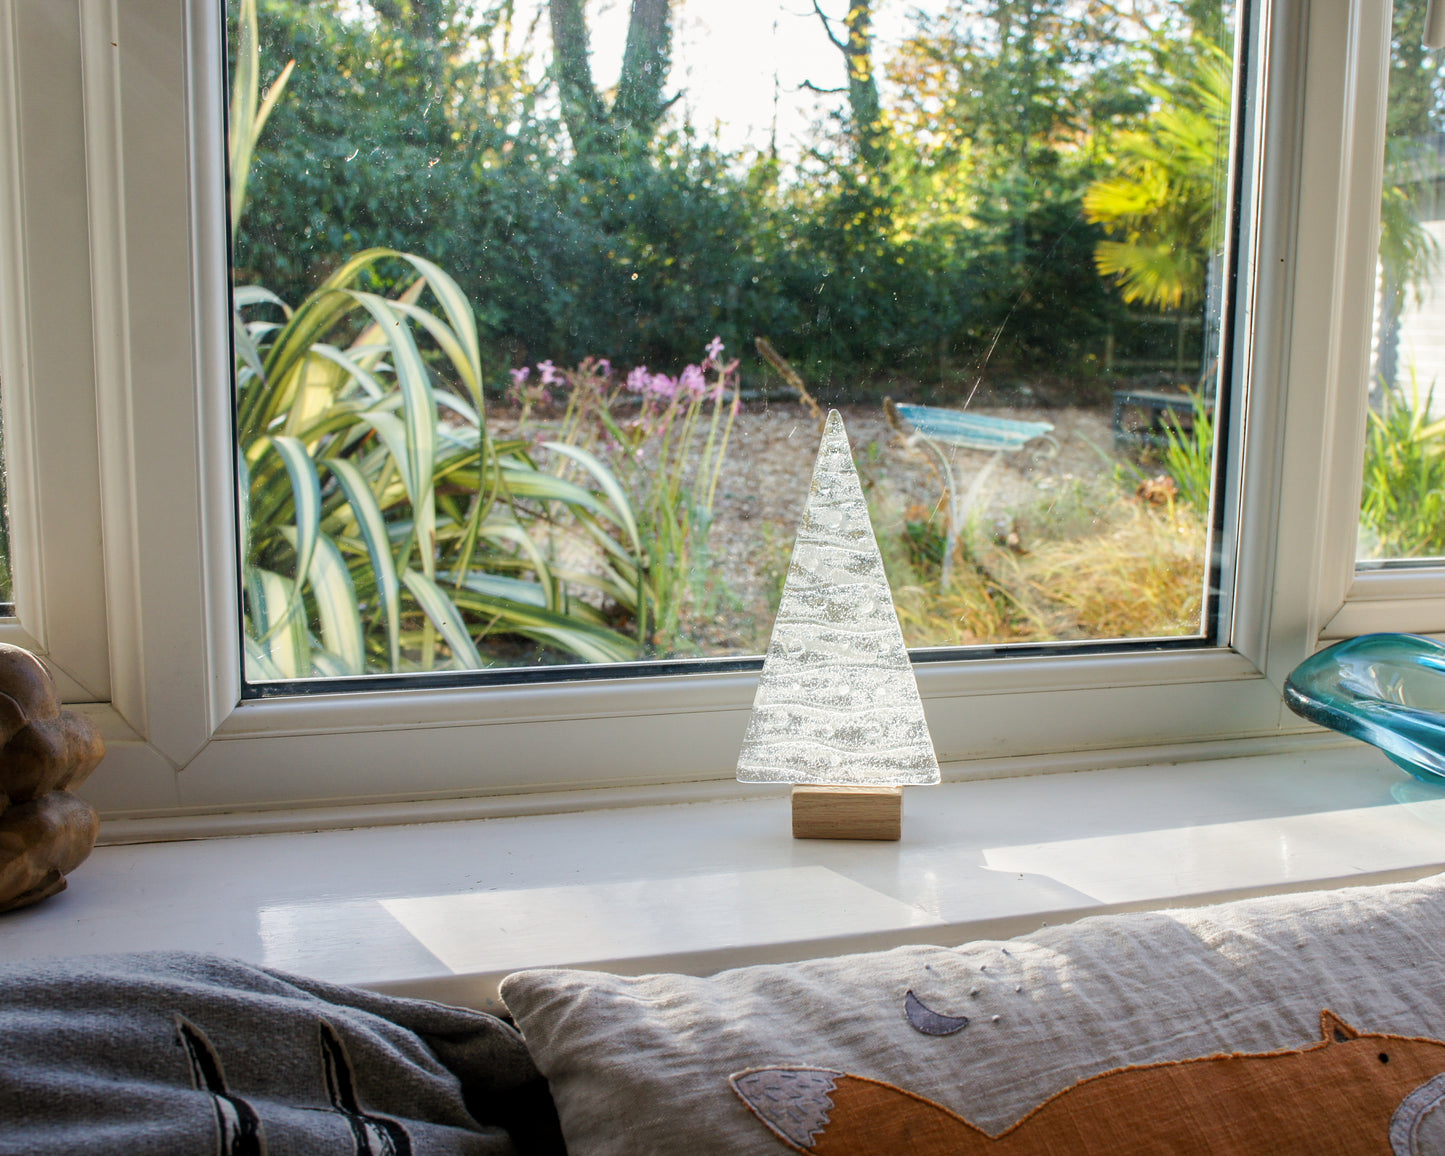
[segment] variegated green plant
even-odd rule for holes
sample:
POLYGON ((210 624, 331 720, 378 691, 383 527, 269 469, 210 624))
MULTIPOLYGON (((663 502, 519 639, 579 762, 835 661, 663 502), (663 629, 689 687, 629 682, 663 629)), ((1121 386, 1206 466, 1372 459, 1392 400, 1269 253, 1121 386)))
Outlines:
MULTIPOLYGON (((551 446, 578 465, 568 480, 538 469, 524 440, 497 441, 486 429, 479 338, 472 307, 451 277, 422 257, 375 247, 350 257, 294 309, 263 287, 234 290, 237 417, 244 527, 245 646, 248 676, 255 681, 446 668, 475 669, 495 661, 494 642, 523 639, 585 662, 635 658, 638 643, 609 625, 609 615, 639 622, 644 587, 637 519, 614 476, 592 453, 575 446, 551 446), (383 274, 400 289, 388 297, 369 288, 383 274)), ((242 0, 232 121, 233 230, 245 205, 245 173, 262 125, 282 90, 290 67, 260 100, 254 0, 242 0)))
POLYGON ((478 644, 489 636, 518 635, 589 662, 635 658, 636 642, 608 626, 602 606, 637 618, 640 543, 635 516, 610 471, 585 449, 558 446, 581 467, 582 480, 565 480, 536 468, 525 441, 495 441, 486 429, 478 342, 472 310, 450 276, 423 258, 377 248, 353 256, 294 311, 262 288, 237 289, 237 417, 248 533, 245 573, 248 656, 257 677, 266 679, 489 665, 478 644), (404 293, 388 298, 359 287, 368 271, 387 261, 405 261, 414 275, 404 293), (420 334, 437 350, 436 367, 423 358, 420 334), (466 395, 443 388, 440 370, 461 385, 466 395), (425 290, 439 303, 435 312, 417 304, 425 290), (279 310, 284 321, 245 317, 279 310))

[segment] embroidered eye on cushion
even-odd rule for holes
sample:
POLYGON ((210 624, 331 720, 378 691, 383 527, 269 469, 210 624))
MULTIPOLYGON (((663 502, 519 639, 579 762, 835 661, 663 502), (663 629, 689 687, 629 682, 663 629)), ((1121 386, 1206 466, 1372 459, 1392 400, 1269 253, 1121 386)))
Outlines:
POLYGON ((1047 1100, 1001 1134, 992 1135, 938 1104, 882 1081, 818 1069, 766 1068, 734 1073, 729 1080, 738 1097, 791 1149, 814 1156, 1060 1156, 1106 1152, 1114 1156, 1138 1156, 1177 1151, 1263 1153, 1328 1151, 1343 1156, 1393 1152, 1393 1156, 1423 1156, 1420 1128, 1445 1099, 1445 1043, 1436 1040, 1361 1033, 1326 1010, 1321 1015, 1321 1041, 1309 1048, 1257 1054, 1235 1054, 1117 1069, 1088 1078, 1047 1100))
POLYGON ((507 977, 501 992, 557 1105, 570 1156, 782 1156, 789 1142, 800 1151, 927 1153, 928 1149, 887 1138, 894 1122, 937 1120, 989 1140, 980 1152, 1050 1152, 1032 1139, 1084 1127, 1105 1128, 1105 1141, 1067 1139, 1059 1151, 1128 1153, 1127 1139, 1182 1114, 1149 1103, 1182 1094, 1178 1080, 1206 1106, 1183 1114, 1201 1137, 1175 1151, 1445 1153, 1445 1058, 1445 1000, 1445 875, 1419 882, 1249 900, 1210 908, 1103 916, 1000 943, 926 947, 739 969, 704 978, 676 975, 624 977, 584 971, 534 970, 507 977), (1313 1139, 1305 1147, 1217 1140, 1219 1129, 1284 1128, 1270 1120, 1294 1110, 1313 1139), (1256 1070, 1264 1092, 1239 1093, 1232 1074, 1256 1070), (1355 1121, 1373 1146, 1339 1147, 1355 1121), (1320 1036, 1321 1008, 1338 1015, 1339 1035, 1320 1036))

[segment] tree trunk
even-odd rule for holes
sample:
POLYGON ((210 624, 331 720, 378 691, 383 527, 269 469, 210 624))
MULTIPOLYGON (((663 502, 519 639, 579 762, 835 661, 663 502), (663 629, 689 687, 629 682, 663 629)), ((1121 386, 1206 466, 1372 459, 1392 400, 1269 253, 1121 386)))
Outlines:
POLYGON ((885 157, 879 94, 872 58, 871 0, 850 0, 850 7, 845 19, 847 38, 844 53, 847 66, 849 98, 860 157, 871 168, 879 168, 885 157))
POLYGON ((672 33, 669 0, 632 0, 628 35, 617 92, 612 111, 612 120, 617 129, 630 132, 643 141, 650 139, 672 101, 664 99, 662 93, 669 72, 672 33))
POLYGON ((872 60, 872 0, 849 0, 849 7, 843 19, 845 35, 841 40, 834 30, 834 20, 825 13, 817 0, 813 0, 813 7, 830 41, 843 55, 846 69, 854 142, 859 156, 869 168, 879 168, 887 155, 884 144, 878 88, 872 60))
POLYGON ((624 135, 644 143, 651 139, 672 101, 663 98, 663 90, 670 70, 672 34, 670 0, 632 0, 627 41, 615 100, 610 109, 597 91, 590 66, 588 33, 583 0, 548 0, 554 50, 554 64, 563 114, 575 150, 580 154, 599 147, 611 147, 624 135))
POLYGON ((608 116, 591 76, 589 37, 582 0, 549 0, 549 14, 554 50, 554 64, 563 116, 575 150, 580 153, 588 149, 596 136, 607 128, 608 116))

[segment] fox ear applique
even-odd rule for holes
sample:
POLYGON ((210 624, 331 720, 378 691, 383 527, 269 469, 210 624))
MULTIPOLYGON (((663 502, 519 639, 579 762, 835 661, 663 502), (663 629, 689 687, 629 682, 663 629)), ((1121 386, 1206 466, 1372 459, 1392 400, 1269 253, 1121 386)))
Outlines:
POLYGON ((975 1156, 993 1150, 991 1137, 938 1104, 884 1082, 825 1069, 775 1067, 742 1071, 728 1077, 734 1091, 763 1123, 788 1146, 809 1156, 898 1156, 975 1156))
POLYGON ((842 1073, 821 1069, 793 1068, 767 1068, 742 1071, 728 1076, 734 1091, 765 1125, 793 1148, 802 1151, 810 1150, 814 1140, 827 1126, 834 1106, 832 1096, 842 1073))
POLYGON ((1331 1011, 1323 1008, 1320 1015, 1321 1035, 1322 1040, 1327 1043, 1333 1042, 1342 1043, 1359 1037, 1361 1033, 1331 1011))

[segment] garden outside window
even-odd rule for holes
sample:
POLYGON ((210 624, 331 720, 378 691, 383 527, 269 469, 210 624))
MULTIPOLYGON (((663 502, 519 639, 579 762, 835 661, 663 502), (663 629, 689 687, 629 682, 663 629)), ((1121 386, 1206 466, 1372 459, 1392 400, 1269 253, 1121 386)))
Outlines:
MULTIPOLYGON (((267 633, 242 618, 244 557, 236 535, 224 95, 223 11, 209 0, 2 0, 0 50, 8 64, 1 100, 4 390, 17 559, 17 626, 73 680, 65 690, 104 723, 113 753, 92 794, 110 814, 181 814, 342 802, 384 803, 620 786, 655 788, 729 778, 751 700, 754 672, 693 666, 545 684, 343 687, 304 696, 244 698, 245 630, 259 643, 267 633)), ((1219 575, 1213 636, 1163 648, 1107 648, 1100 653, 1026 649, 915 665, 945 776, 996 774, 1255 750, 1302 741, 1278 699, 1284 674, 1359 607, 1350 596, 1379 212, 1389 34, 1388 16, 1364 1, 1250 4, 1240 13, 1241 97, 1230 134, 1234 268, 1219 350, 1230 392, 1215 413, 1226 471, 1218 481, 1210 558, 1219 575)), ((1439 587, 1415 575, 1421 597, 1392 601, 1392 623, 1428 627, 1439 587)))

